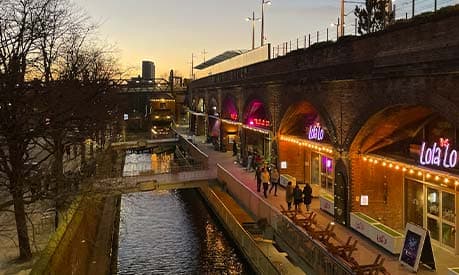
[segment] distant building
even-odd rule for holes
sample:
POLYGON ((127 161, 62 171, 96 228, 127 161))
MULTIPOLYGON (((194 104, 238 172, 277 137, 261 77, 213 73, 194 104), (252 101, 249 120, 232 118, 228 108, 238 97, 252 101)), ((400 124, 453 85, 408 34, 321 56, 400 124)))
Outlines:
POLYGON ((142 80, 153 80, 155 77, 155 67, 154 62, 150 61, 142 61, 142 80))

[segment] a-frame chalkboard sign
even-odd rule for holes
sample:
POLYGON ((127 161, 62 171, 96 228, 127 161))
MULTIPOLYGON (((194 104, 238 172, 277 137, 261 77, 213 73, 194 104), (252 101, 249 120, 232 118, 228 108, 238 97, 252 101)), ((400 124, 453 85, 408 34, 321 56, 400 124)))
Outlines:
POLYGON ((433 253, 430 235, 429 231, 421 227, 411 223, 407 223, 405 231, 405 238, 404 245, 400 254, 399 260, 401 264, 405 266, 409 269, 416 272, 418 268, 420 263, 424 264, 434 270, 436 269, 435 259, 433 253))

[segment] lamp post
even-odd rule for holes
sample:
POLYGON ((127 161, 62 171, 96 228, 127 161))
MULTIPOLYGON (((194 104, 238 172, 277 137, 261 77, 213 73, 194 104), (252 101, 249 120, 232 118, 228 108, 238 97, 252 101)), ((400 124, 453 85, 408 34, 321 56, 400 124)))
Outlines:
POLYGON ((251 18, 249 17, 246 18, 246 21, 251 21, 252 23, 252 51, 255 47, 255 21, 259 21, 261 19, 259 18, 255 18, 255 12, 253 12, 253 14, 251 18))
POLYGON ((264 33, 264 5, 270 5, 273 3, 269 0, 262 0, 261 19, 261 46, 265 45, 264 44, 264 38, 265 40, 264 33))

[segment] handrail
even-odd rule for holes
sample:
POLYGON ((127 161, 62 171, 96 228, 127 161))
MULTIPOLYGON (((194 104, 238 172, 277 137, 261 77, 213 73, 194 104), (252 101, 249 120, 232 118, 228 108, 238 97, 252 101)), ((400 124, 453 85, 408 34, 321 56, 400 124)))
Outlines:
POLYGON ((209 186, 199 189, 204 193, 209 201, 213 201, 212 205, 218 214, 219 218, 223 220, 223 225, 228 227, 230 233, 239 244, 239 246, 243 252, 250 253, 247 257, 252 263, 258 270, 260 274, 279 274, 279 271, 272 261, 262 252, 256 242, 243 226, 238 222, 236 218, 217 195, 213 192, 209 186))
POLYGON ((326 274, 355 274, 350 267, 330 253, 323 244, 313 238, 305 231, 285 216, 276 208, 264 200, 256 193, 250 189, 225 169, 221 165, 217 164, 217 178, 226 183, 226 187, 231 194, 249 211, 258 218, 266 218, 277 234, 282 240, 299 253, 299 257, 303 259, 311 268, 323 268, 317 271, 326 274), (304 251, 308 253, 299 252, 304 251))

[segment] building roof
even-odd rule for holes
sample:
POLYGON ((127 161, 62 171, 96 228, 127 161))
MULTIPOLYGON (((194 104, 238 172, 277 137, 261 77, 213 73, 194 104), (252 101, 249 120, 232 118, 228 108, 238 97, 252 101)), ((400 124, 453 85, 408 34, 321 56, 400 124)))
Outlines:
POLYGON ((244 53, 248 51, 249 50, 228 50, 230 51, 225 51, 225 52, 210 59, 194 67, 196 69, 204 69, 211 66, 231 58, 244 53))

